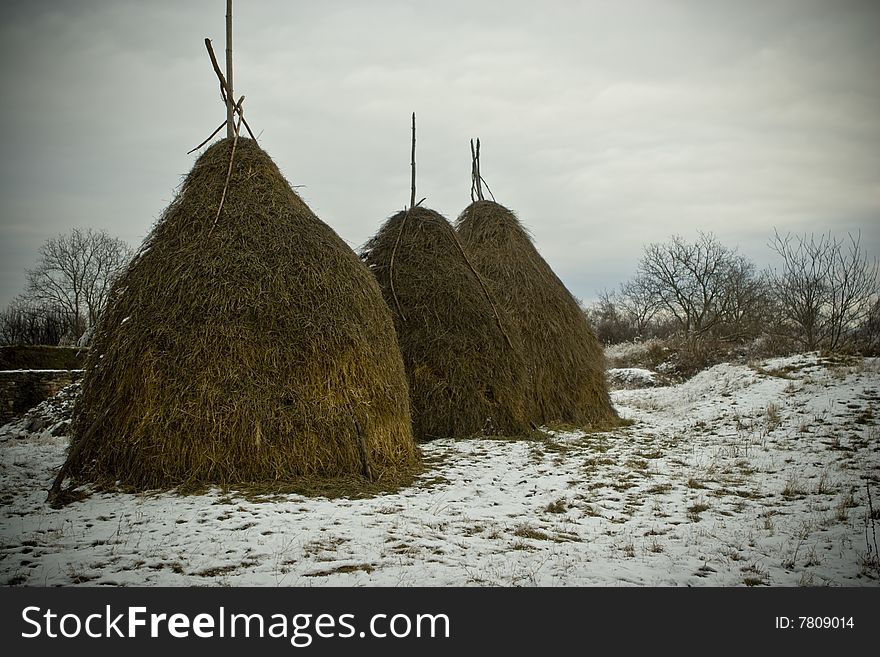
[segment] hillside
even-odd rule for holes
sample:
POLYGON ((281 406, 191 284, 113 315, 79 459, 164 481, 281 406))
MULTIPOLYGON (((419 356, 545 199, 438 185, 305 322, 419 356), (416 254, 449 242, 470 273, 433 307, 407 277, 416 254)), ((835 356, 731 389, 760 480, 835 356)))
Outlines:
POLYGON ((633 424, 608 434, 557 433, 542 441, 439 440, 423 445, 428 468, 414 486, 368 499, 332 499, 294 495, 256 500, 232 493, 134 495, 100 492, 57 511, 46 504, 46 491, 63 460, 67 439, 58 421, 33 422, 33 415, 62 413, 67 401, 0 428, 0 583, 17 585, 293 585, 712 586, 879 585, 875 529, 880 520, 880 359, 830 359, 808 354, 743 365, 719 364, 680 384, 613 391, 614 406, 633 424))

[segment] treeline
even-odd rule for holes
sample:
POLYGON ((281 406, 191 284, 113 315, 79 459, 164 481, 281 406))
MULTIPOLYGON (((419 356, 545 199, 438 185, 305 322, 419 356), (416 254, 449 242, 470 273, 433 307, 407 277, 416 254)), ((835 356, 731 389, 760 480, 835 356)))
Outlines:
MULTIPOLYGON (((880 354, 880 278, 877 260, 868 255, 857 233, 838 238, 832 234, 781 235, 776 231, 767 246, 776 254, 777 266, 762 270, 737 249, 726 246, 710 233, 700 233, 692 243, 679 236, 645 246, 634 276, 615 289, 601 292, 597 301, 584 309, 603 343, 610 344, 653 338, 681 338, 693 344, 762 342, 764 353, 781 353, 798 350, 852 351, 867 354, 880 354)), ((0 344, 82 344, 102 311, 112 283, 134 255, 127 243, 102 231, 75 229, 50 239, 41 247, 35 268, 27 271, 27 288, 0 315, 0 344)))
POLYGON ((586 310, 602 342, 609 344, 652 338, 680 337, 692 342, 732 342, 763 341, 764 351, 778 353, 800 350, 852 351, 875 354, 880 352, 880 285, 877 261, 866 252, 857 233, 838 238, 830 233, 821 235, 781 235, 776 231, 768 244, 777 257, 777 266, 760 271, 749 258, 719 241, 713 234, 701 233, 692 243, 677 235, 665 242, 646 245, 634 276, 614 290, 604 292, 586 310))
POLYGON ((87 332, 96 322, 106 302, 112 283, 132 258, 134 252, 125 242, 102 231, 74 229, 68 233, 50 238, 41 246, 37 266, 26 271, 27 281, 26 289, 0 314, 0 345, 37 345, 79 344, 86 341, 87 332))

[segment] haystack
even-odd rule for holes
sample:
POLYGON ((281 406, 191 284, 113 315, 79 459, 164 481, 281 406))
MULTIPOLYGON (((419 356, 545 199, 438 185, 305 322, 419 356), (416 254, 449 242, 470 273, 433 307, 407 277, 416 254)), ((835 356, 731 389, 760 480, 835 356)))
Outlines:
POLYGON ((211 146, 198 161, 130 267, 115 284, 89 354, 81 397, 75 409, 68 473, 80 480, 116 482, 138 489, 208 484, 282 484, 301 476, 391 475, 418 462, 418 449, 412 438, 406 379, 390 313, 369 270, 331 228, 319 220, 293 190, 270 158, 253 140, 239 138, 221 212, 216 214, 227 178, 233 141, 227 138, 211 146))
POLYGON ((364 247, 363 258, 376 277, 393 316, 409 382, 415 438, 421 441, 442 437, 461 437, 479 435, 522 435, 530 430, 525 416, 526 384, 521 356, 512 330, 500 307, 495 309, 464 255, 449 222, 437 212, 417 206, 393 215, 364 247))
POLYGON ((530 382, 529 418, 538 425, 564 424, 596 428, 613 424, 619 419, 610 402, 606 380, 603 348, 577 302, 536 249, 531 237, 512 211, 497 203, 478 199, 462 212, 456 224, 458 234, 474 266, 489 284, 500 306, 505 309, 521 339, 530 382))

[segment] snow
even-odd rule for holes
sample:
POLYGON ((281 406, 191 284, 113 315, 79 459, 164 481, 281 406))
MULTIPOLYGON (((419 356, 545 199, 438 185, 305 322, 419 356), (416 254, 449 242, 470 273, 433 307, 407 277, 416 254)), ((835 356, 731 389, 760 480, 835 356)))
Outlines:
POLYGON ((63 459, 68 438, 23 429, 22 421, 0 428, 0 583, 32 585, 434 586, 467 585, 615 586, 878 585, 880 572, 871 562, 872 528, 866 493, 870 485, 876 511, 880 504, 880 359, 828 360, 811 354, 744 365, 720 364, 679 385, 612 392, 617 409, 634 423, 609 433, 555 433, 550 441, 438 440, 422 446, 429 468, 414 485, 394 493, 361 500, 314 498, 292 495, 255 502, 220 490, 202 495, 97 493, 57 511, 45 503, 46 491, 63 459))
POLYGON ((660 376, 655 372, 641 368, 630 367, 628 368, 612 368, 607 371, 607 375, 610 386, 614 388, 641 388, 661 386, 665 383, 660 376))

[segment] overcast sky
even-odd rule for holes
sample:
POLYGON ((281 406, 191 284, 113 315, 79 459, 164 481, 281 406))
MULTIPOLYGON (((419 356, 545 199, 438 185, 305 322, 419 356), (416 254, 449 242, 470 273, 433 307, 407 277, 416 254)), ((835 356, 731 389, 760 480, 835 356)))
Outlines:
MULTIPOLYGON (((246 94, 246 115, 261 143, 317 215, 356 249, 409 200, 410 112, 418 114, 418 197, 452 221, 470 201, 470 136, 482 139, 482 171, 498 201, 514 210, 535 237, 538 248, 575 295, 588 300, 632 275, 644 243, 709 230, 762 265, 773 261, 767 242, 775 227, 784 232, 861 231, 863 243, 876 256, 880 246, 880 2, 790 0, 668 1, 337 1, 236 0, 234 38, 236 95, 246 94)), ((197 155, 186 155, 226 117, 202 39, 210 36, 222 61, 225 0, 4 1, 0 37, 4 87, 0 192, 0 308, 25 288, 25 273, 45 239, 75 227, 103 228, 137 246, 161 214, 197 155)))

